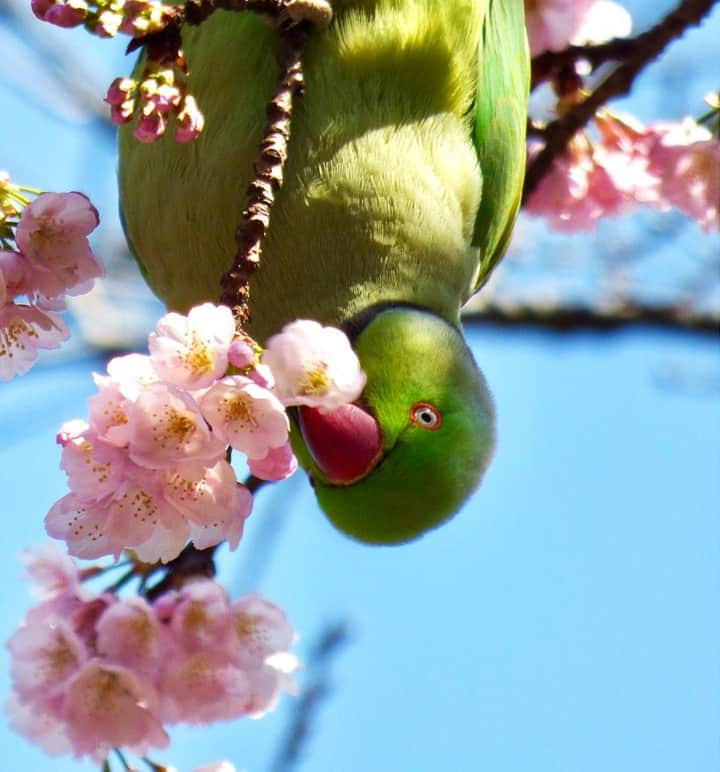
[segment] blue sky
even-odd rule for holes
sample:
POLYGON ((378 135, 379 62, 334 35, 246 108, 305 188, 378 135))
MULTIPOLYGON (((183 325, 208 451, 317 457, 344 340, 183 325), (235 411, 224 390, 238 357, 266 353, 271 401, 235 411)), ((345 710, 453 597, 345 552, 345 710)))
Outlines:
MULTIPOLYGON (((298 653, 304 659, 323 626, 346 619, 352 635, 332 664, 329 695, 321 704, 297 769, 306 772, 476 772, 716 772, 720 767, 720 386, 720 352, 717 339, 643 331, 606 335, 566 335, 469 328, 468 339, 495 395, 499 419, 499 451, 479 492, 452 523, 414 544, 396 548, 367 548, 336 533, 316 507, 309 487, 301 475, 261 493, 244 541, 236 554, 221 553, 221 577, 234 595, 257 588, 285 609, 302 636, 298 653)), ((53 436, 62 420, 85 414, 85 399, 93 391, 89 373, 105 366, 78 347, 46 357, 28 376, 0 386, 0 478, 6 527, 0 564, 4 590, 0 637, 7 640, 30 603, 18 558, 19 550, 45 540, 41 519, 54 500, 66 492, 53 436)), ((107 228, 116 231, 113 146, 22 95, 0 78, 1 114, 15 116, 0 123, 0 166, 8 166, 15 178, 51 189, 84 189, 98 201, 107 228)), ((276 713, 262 720, 175 731, 172 751, 158 756, 186 772, 199 763, 225 757, 251 772, 267 771, 295 705, 288 697, 276 713)), ((63 772, 91 768, 68 759, 49 759, 0 724, 3 769, 63 772)), ((118 46, 94 44, 85 52, 93 82, 104 83, 124 69, 118 46)), ((0 694, 8 695, 7 654, 0 653, 0 694)), ((654 18, 673 3, 644 3, 645 19, 654 18)), ((0 17, 0 45, 11 38, 0 17)), ((60 33, 60 42, 86 40, 60 33)), ((42 73, 31 77, 42 94, 42 73)))

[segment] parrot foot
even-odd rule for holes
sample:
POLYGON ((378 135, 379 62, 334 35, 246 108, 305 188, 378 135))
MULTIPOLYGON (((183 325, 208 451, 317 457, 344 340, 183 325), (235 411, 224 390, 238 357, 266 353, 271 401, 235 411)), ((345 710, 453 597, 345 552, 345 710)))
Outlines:
POLYGON ((323 28, 329 25, 332 19, 333 14, 331 0, 288 0, 284 9, 285 13, 293 22, 298 23, 304 21, 309 21, 316 27, 323 28))

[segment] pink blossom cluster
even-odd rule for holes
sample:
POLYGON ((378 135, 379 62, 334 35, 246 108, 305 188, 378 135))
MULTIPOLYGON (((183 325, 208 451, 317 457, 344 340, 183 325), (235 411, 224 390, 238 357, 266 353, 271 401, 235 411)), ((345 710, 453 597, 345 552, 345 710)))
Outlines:
POLYGON ((103 266, 91 250, 87 236, 99 224, 97 211, 82 193, 42 193, 30 202, 26 194, 34 191, 11 183, 8 174, 0 171, 0 381, 6 381, 27 371, 37 358, 38 350, 58 348, 69 336, 69 331, 57 312, 65 309, 65 295, 74 295, 89 291, 95 278, 104 275, 103 266), (18 302, 23 296, 26 302, 18 302))
POLYGON ((137 116, 137 124, 132 134, 143 143, 153 143, 167 132, 170 115, 174 116, 175 140, 182 143, 191 142, 199 136, 204 126, 204 118, 194 98, 186 91, 187 79, 183 61, 171 67, 148 62, 140 81, 130 78, 116 78, 109 87, 105 100, 111 107, 111 121, 117 125, 128 123, 137 116))
POLYGON ((146 563, 175 559, 189 539, 201 550, 227 540, 232 550, 237 546, 253 504, 249 490, 239 483, 228 459, 228 446, 246 456, 251 474, 266 480, 284 479, 298 468, 290 445, 287 405, 307 404, 327 410, 358 398, 366 379, 346 338, 341 332, 304 319, 293 323, 270 339, 260 362, 260 347, 243 334, 236 333, 234 318, 228 308, 207 303, 192 309, 187 316, 171 312, 162 318, 149 338, 149 356, 134 354, 111 359, 105 375, 94 375, 99 392, 89 399, 89 419, 66 422, 57 436, 62 449, 61 467, 67 474, 70 492, 54 504, 44 520, 49 535, 65 540, 72 556, 94 558, 131 548, 146 563))
MULTIPOLYGON (((594 118, 602 139, 594 143, 584 134, 575 135, 566 154, 555 161, 553 168, 541 181, 528 200, 526 210, 531 214, 547 217, 554 228, 564 232, 595 228, 598 218, 625 213, 638 204, 645 204, 663 210, 674 207, 699 222, 704 230, 720 229, 720 143, 709 130, 688 119, 682 123, 659 123, 647 127, 607 113, 600 113, 594 118)), ((539 150, 539 145, 531 145, 530 155, 539 150)))
MULTIPOLYGON (((153 143, 166 133, 170 116, 174 116, 175 140, 183 143, 190 142, 197 138, 204 128, 204 117, 195 100, 187 91, 187 69, 182 51, 178 50, 174 57, 165 55, 161 62, 148 59, 141 78, 116 78, 109 87, 105 99, 111 108, 111 121, 117 125, 128 123, 137 117, 137 124, 132 134, 142 142, 153 143)), ((101 37, 113 37, 119 33, 139 38, 159 32, 176 16, 177 7, 154 0, 36 0, 31 0, 32 11, 42 20, 63 27, 85 26, 88 30, 101 37)))
POLYGON ((289 650, 296 637, 282 610, 255 593, 231 602, 223 588, 211 580, 195 580, 150 602, 138 595, 124 599, 110 592, 95 594, 82 585, 83 575, 69 557, 50 549, 30 555, 29 572, 41 590, 41 603, 30 610, 23 623, 9 640, 13 693, 7 706, 13 728, 52 755, 71 753, 101 762, 112 748, 123 747, 140 755, 169 744, 165 725, 179 722, 200 724, 262 714, 273 709, 281 691, 295 691, 290 675, 298 663, 289 650))
POLYGON ((615 37, 622 37, 628 35, 631 29, 631 17, 622 6, 610 0, 525 0, 526 21, 531 55, 535 56, 545 51, 559 51, 571 45, 597 44, 615 37))
POLYGON ((62 27, 68 28, 85 25, 88 30, 101 37, 113 37, 120 32, 133 37, 138 37, 154 33, 163 29, 174 14, 174 8, 163 4, 157 0, 89 0, 31 0, 31 8, 36 17, 43 21, 62 27))

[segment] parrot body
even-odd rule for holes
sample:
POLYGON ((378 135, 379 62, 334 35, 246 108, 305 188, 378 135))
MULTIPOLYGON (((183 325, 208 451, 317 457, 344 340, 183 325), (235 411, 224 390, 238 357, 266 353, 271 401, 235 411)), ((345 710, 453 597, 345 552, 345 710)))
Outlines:
MULTIPOLYGON (((379 425, 382 454, 359 480, 332 479, 304 435, 333 430, 300 415, 292 439, 301 462, 312 477, 321 506, 338 528, 364 541, 383 544, 407 541, 450 517, 479 482, 494 444, 493 409, 485 383, 461 337, 459 318, 461 305, 479 288, 504 251, 518 209, 523 171, 528 69, 522 0, 348 0, 335 3, 331 27, 311 35, 304 57, 305 95, 295 104, 284 186, 277 196, 260 268, 251 281, 251 334, 261 341, 295 318, 311 318, 346 329, 369 377, 361 405, 379 425), (431 409, 441 425, 426 426, 420 406, 431 409)), ((153 146, 140 145, 125 128, 120 135, 120 190, 127 239, 151 287, 172 309, 182 311, 220 295, 219 280, 234 255, 234 237, 265 121, 265 107, 277 79, 277 32, 253 14, 217 12, 201 26, 182 33, 192 89, 207 119, 204 134, 189 147, 165 137, 153 146)))

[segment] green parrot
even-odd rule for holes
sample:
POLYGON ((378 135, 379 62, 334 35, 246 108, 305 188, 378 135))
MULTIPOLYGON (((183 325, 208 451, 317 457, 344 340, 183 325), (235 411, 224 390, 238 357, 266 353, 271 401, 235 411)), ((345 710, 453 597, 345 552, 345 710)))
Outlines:
MULTIPOLYGON (((460 307, 480 288, 505 251, 518 210, 524 170, 529 64, 522 0, 334 0, 331 26, 312 33, 304 56, 305 96, 295 104, 284 187, 278 194, 260 268, 251 281, 252 335, 261 341, 295 318, 310 318, 346 330, 368 379, 359 403, 325 414, 303 407, 293 414, 292 446, 309 475, 321 508, 340 531, 367 543, 391 544, 409 541, 449 519, 477 487, 494 451, 495 425, 492 397, 461 333, 460 307)), ((220 296, 219 280, 234 255, 234 238, 265 119, 265 107, 277 79, 277 32, 252 13, 217 12, 198 28, 183 30, 183 46, 190 71, 191 89, 206 117, 206 130, 194 144, 177 144, 169 135, 151 146, 137 142, 128 127, 121 129, 119 179, 122 213, 128 241, 152 290, 172 309, 180 311, 220 296)))

